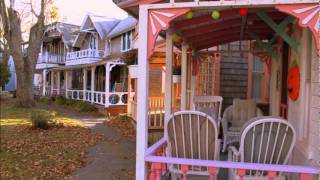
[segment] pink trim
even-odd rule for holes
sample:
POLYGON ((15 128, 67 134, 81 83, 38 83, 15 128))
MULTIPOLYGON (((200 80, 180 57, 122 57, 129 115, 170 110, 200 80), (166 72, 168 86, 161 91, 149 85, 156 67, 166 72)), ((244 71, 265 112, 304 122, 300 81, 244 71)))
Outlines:
POLYGON ((276 5, 275 8, 282 12, 286 13, 295 17, 299 20, 299 25, 304 28, 308 27, 309 29, 313 34, 314 40, 315 40, 317 49, 320 50, 319 31, 320 18, 319 16, 320 8, 320 4, 318 3, 311 3, 307 4, 292 4, 280 5, 276 5), (315 27, 319 26, 318 27, 318 28, 315 27))
POLYGON ((155 46, 155 42, 161 30, 167 30, 169 27, 171 21, 175 19, 175 18, 184 14, 191 10, 189 9, 191 8, 175 8, 171 9, 157 9, 149 10, 148 15, 148 46, 147 55, 149 59, 153 53, 155 46))

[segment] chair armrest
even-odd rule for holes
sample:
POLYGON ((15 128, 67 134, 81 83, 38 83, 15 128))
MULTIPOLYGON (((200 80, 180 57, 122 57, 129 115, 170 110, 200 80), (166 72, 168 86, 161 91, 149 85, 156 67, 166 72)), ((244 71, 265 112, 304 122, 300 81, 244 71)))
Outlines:
POLYGON ((228 122, 226 118, 222 118, 221 123, 223 131, 223 133, 226 133, 228 129, 228 122))
POLYGON ((240 154, 238 150, 237 150, 235 146, 230 146, 228 149, 228 161, 238 162, 239 160, 240 154))

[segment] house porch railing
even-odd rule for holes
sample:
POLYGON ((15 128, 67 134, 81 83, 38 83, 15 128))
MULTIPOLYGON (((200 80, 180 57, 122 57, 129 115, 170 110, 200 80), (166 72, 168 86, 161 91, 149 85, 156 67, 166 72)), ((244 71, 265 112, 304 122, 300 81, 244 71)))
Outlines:
POLYGON ((64 64, 65 62, 65 57, 62 55, 57 54, 53 54, 46 52, 48 53, 39 53, 38 59, 37 62, 39 64, 43 63, 56 64, 64 64))
POLYGON ((67 53, 66 60, 67 61, 76 60, 80 60, 85 58, 89 58, 98 59, 98 60, 102 59, 103 55, 104 55, 104 51, 91 49, 86 49, 84 50, 72 52, 67 53))
POLYGON ((127 105, 127 100, 128 92, 110 92, 108 93, 99 91, 81 90, 67 90, 67 98, 73 99, 76 100, 80 100, 89 102, 97 104, 106 106, 107 107, 111 105, 127 105))
MULTIPOLYGON (((214 180, 219 168, 234 169, 238 176, 240 180, 244 178, 247 170, 251 170, 266 171, 269 180, 273 180, 277 175, 277 173, 284 173, 297 174, 300 180, 309 180, 313 174, 314 175, 320 174, 320 169, 313 167, 293 165, 279 165, 271 164, 249 163, 242 162, 222 161, 202 160, 179 158, 169 157, 165 156, 165 149, 167 144, 166 140, 163 138, 157 142, 146 150, 146 154, 145 161, 151 163, 151 168, 148 175, 148 180, 160 180, 163 175, 168 172, 168 164, 173 165, 181 165, 181 168, 183 180, 187 180, 187 176, 190 166, 197 166, 208 167, 208 172, 210 175, 210 180, 214 180)), ((230 152, 229 156, 232 156, 230 152)))

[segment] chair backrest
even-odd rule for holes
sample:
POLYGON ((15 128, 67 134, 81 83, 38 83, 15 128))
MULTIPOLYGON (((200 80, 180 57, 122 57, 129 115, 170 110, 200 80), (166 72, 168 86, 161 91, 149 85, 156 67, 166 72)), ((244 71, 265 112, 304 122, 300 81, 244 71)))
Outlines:
POLYGON ((194 98, 194 102, 195 110, 198 111, 205 113, 209 115, 214 119, 219 122, 219 121, 221 118, 221 111, 223 98, 220 96, 195 96, 194 98))
POLYGON ((168 156, 173 157, 208 160, 214 160, 218 158, 219 150, 217 125, 213 118, 206 114, 201 112, 195 111, 180 111, 172 114, 166 124, 167 128, 166 135, 168 146, 167 152, 168 156))
POLYGON ((271 164, 286 164, 291 153, 296 140, 296 133, 292 125, 287 121, 279 117, 265 116, 253 118, 244 125, 241 131, 240 150, 241 161, 244 162, 258 163, 271 164))
POLYGON ((228 113, 232 113, 231 116, 232 118, 230 119, 232 126, 242 127, 246 122, 255 117, 263 115, 261 110, 256 106, 256 102, 252 99, 234 99, 233 104, 229 110, 232 111, 228 113))

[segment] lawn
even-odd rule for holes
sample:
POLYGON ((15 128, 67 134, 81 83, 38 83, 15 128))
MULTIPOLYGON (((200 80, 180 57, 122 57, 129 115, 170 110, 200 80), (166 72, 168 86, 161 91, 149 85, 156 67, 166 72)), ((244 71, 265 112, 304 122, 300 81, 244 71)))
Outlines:
POLYGON ((102 139, 100 135, 92 133, 91 130, 83 126, 80 122, 70 118, 65 115, 55 111, 55 119, 59 125, 52 127, 47 130, 36 129, 32 128, 29 118, 31 109, 18 108, 14 106, 14 101, 11 99, 1 99, 1 103, 0 130, 1 134, 0 139, 1 144, 0 149, 0 179, 60 179, 69 177, 72 172, 85 164, 86 149, 90 146, 92 146, 102 139))

